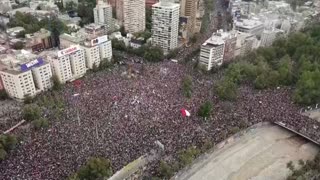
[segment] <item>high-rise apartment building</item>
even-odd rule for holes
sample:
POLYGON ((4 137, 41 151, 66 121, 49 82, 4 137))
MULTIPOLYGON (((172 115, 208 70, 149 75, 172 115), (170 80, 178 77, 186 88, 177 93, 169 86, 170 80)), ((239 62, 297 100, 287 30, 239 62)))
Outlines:
POLYGON ((87 69, 86 66, 85 54, 83 49, 81 49, 79 45, 75 45, 74 46, 70 46, 70 47, 59 51, 53 55, 49 55, 48 57, 48 61, 50 62, 52 69, 53 74, 56 75, 60 82, 63 83, 76 79, 84 75, 85 74, 87 69))
POLYGON ((218 66, 222 65, 223 61, 224 51, 225 44, 223 39, 221 38, 223 37, 215 36, 210 37, 205 43, 202 44, 200 54, 199 64, 204 67, 205 67, 206 70, 211 70, 214 66, 218 66))
POLYGON ((197 8, 198 0, 181 0, 180 3, 180 15, 183 16, 188 17, 188 22, 186 23, 190 24, 189 32, 189 36, 190 36, 195 33, 196 27, 195 29, 196 24, 197 12, 197 8))
POLYGON ((97 24, 105 26, 106 32, 110 32, 114 30, 114 22, 112 16, 112 9, 111 5, 106 2, 102 1, 104 0, 99 0, 96 6, 93 10, 94 14, 94 23, 97 24))
POLYGON ((100 36, 96 36, 93 34, 83 34, 79 33, 81 34, 74 34, 70 35, 68 34, 64 34, 60 35, 60 39, 61 45, 62 47, 66 47, 74 45, 80 45, 80 48, 84 50, 85 56, 85 63, 87 68, 91 69, 95 66, 99 66, 101 61, 106 60, 106 58, 109 62, 112 58, 112 48, 111 41, 109 40, 107 35, 100 36))
POLYGON ((126 32, 132 33, 141 32, 145 30, 145 0, 123 0, 123 24, 126 32))
POLYGON ((45 91, 53 87, 52 79, 52 74, 51 67, 49 63, 45 62, 42 66, 32 68, 32 72, 36 88, 42 91, 45 91))
POLYGON ((153 45, 161 47, 165 53, 177 47, 178 45, 179 20, 179 13, 180 5, 171 1, 167 0, 162 0, 158 3, 153 5, 152 8, 152 41, 153 45))
POLYGON ((35 85, 33 79, 32 72, 30 71, 20 72, 22 71, 8 70, 4 70, 0 72, 1 74, 2 79, 4 87, 8 95, 13 98, 22 99, 26 97, 27 96, 33 96, 36 94, 36 90, 35 85))
POLYGON ((17 56, 9 55, 3 58, 2 62, 6 64, 6 68, 3 68, 0 73, 4 88, 10 97, 19 99, 23 99, 27 96, 33 96, 40 92, 51 88, 53 84, 51 80, 52 76, 51 68, 49 63, 45 62, 44 59, 39 57, 34 59, 34 55, 32 54, 24 55, 26 54, 21 54, 17 56))

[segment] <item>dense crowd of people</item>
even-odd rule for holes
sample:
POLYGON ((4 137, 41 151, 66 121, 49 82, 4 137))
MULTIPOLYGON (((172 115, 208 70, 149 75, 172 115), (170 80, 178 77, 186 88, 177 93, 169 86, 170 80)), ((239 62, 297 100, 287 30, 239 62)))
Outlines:
POLYGON ((166 155, 173 156, 180 150, 194 145, 196 146, 207 140, 217 143, 233 133, 235 127, 243 128, 262 121, 281 121, 316 139, 320 134, 312 130, 320 124, 299 114, 299 108, 290 101, 291 90, 286 88, 272 90, 256 91, 248 87, 240 87, 238 100, 234 102, 221 101, 215 94, 213 88, 216 81, 215 77, 202 75, 188 67, 171 61, 152 64, 143 64, 145 72, 141 73, 142 65, 137 63, 132 66, 132 72, 136 74, 129 79, 127 66, 120 66, 108 72, 104 71, 89 75, 82 80, 80 85, 68 84, 60 94, 66 101, 66 106, 62 118, 49 117, 51 124, 49 129, 24 135, 33 137, 24 140, 18 148, 11 153, 6 160, 0 163, 0 179, 63 179, 75 172, 90 157, 95 156, 109 158, 112 162, 114 170, 118 170, 131 161, 157 148, 154 142, 158 140, 164 145, 166 155), (187 74, 193 77, 193 93, 190 99, 183 96, 180 82, 187 74), (214 105, 211 117, 205 120, 197 116, 198 107, 207 100, 211 101, 214 105), (191 117, 183 118, 180 112, 180 108, 185 108, 191 113, 191 117))
POLYGON ((0 101, 0 133, 4 132, 5 131, 21 120, 20 116, 21 104, 21 103, 15 101, 11 101, 7 100, 5 101, 0 101))

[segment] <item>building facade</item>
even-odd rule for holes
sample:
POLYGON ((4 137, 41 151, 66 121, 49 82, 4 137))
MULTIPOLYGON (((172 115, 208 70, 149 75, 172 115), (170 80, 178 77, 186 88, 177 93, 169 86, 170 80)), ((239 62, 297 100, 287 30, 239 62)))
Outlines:
POLYGON ((209 39, 203 44, 202 44, 200 52, 199 65, 203 67, 207 70, 209 71, 210 70, 214 67, 221 66, 223 62, 224 52, 225 43, 221 37, 214 36, 209 39))
POLYGON ((6 91, 10 97, 19 99, 23 99, 27 96, 34 96, 38 93, 50 89, 52 86, 52 74, 50 64, 44 61, 42 57, 34 58, 35 55, 31 54, 26 55, 24 54, 20 54, 17 56, 8 55, 2 62, 6 61, 7 66, 0 71, 1 78, 3 82, 3 86, 6 91))
POLYGON ((196 24, 197 12, 197 8, 198 0, 181 0, 180 3, 180 16, 183 16, 188 17, 188 24, 190 24, 189 33, 188 31, 189 35, 187 36, 192 36, 195 32, 196 34, 196 27, 195 29, 196 24))
POLYGON ((52 74, 51 67, 49 63, 45 63, 44 65, 38 67, 34 67, 32 70, 32 74, 33 76, 36 89, 38 89, 42 91, 45 91, 52 88, 53 85, 52 80, 52 74))
POLYGON ((114 30, 114 22, 112 16, 112 9, 111 5, 101 0, 99 0, 96 6, 93 10, 94 14, 94 22, 95 24, 99 24, 104 26, 106 30, 106 32, 110 32, 114 30))
POLYGON ((145 29, 146 24, 145 21, 145 0, 123 0, 123 19, 125 31, 131 33, 143 32, 145 29))
POLYGON ((48 61, 49 61, 52 68, 53 73, 58 79, 61 83, 65 83, 65 82, 73 80, 83 76, 86 72, 87 70, 86 65, 86 61, 83 48, 82 50, 79 45, 74 45, 62 50, 55 53, 55 55, 48 56, 48 61))
POLYGON ((158 3, 153 5, 152 8, 152 41, 153 45, 161 47, 165 53, 177 47, 178 45, 179 22, 179 12, 180 6, 181 5, 163 0, 158 3))
POLYGON ((21 72, 13 70, 4 70, 0 72, 1 74, 2 79, 4 87, 8 95, 13 98, 22 99, 26 97, 27 96, 33 96, 36 94, 36 90, 35 85, 31 71, 21 72))

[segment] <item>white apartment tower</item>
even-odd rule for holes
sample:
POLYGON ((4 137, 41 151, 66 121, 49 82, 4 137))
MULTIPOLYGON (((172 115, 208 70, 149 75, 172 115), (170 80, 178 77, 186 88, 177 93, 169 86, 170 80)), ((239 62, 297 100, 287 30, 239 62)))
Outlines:
POLYGON ((51 65, 53 74, 57 76, 57 77, 61 83, 64 83, 71 80, 76 79, 83 76, 86 72, 86 68, 85 61, 86 63, 84 52, 84 50, 82 49, 77 45, 73 46, 71 46, 68 48, 58 51, 57 56, 49 56, 48 59, 51 65))
POLYGON ((158 3, 153 5, 152 8, 152 23, 153 21, 152 30, 152 41, 153 45, 163 48, 164 53, 169 53, 167 52, 177 47, 178 43, 179 20, 179 11, 180 5, 176 3, 174 3, 168 0, 162 0, 158 3))
POLYGON ((114 30, 114 22, 112 16, 112 9, 111 5, 106 2, 105 2, 102 0, 98 0, 96 7, 93 9, 94 15, 94 23, 97 24, 105 26, 107 32, 110 32, 114 30))
POLYGON ((200 56, 199 62, 201 66, 205 67, 208 71, 212 69, 215 66, 221 66, 223 62, 224 52, 225 43, 223 39, 221 37, 215 36, 213 36, 207 40, 201 47, 200 56))
POLYGON ((34 67, 32 70, 32 72, 36 88, 42 91, 45 91, 52 88, 53 85, 52 80, 52 74, 51 67, 49 63, 45 63, 44 65, 38 67, 34 67))
POLYGON ((99 66, 101 61, 100 58, 100 50, 98 46, 81 46, 81 48, 85 50, 86 60, 86 65, 89 69, 93 69, 94 66, 99 66))
POLYGON ((110 40, 107 41, 98 45, 99 47, 100 56, 101 60, 108 59, 108 61, 111 61, 113 53, 112 55, 112 45, 110 40))
POLYGON ((123 0, 123 15, 124 27, 127 32, 132 33, 141 32, 145 30, 145 0, 123 0))
POLYGON ((26 96, 33 96, 36 94, 36 90, 32 74, 32 72, 30 71, 21 72, 13 70, 3 70, 5 71, 1 71, 1 75, 4 87, 9 96, 15 98, 19 99, 23 99, 26 96))
POLYGON ((7 65, 7 68, 1 71, 0 73, 3 83, 5 91, 6 90, 10 97, 21 99, 25 98, 25 96, 34 96, 38 93, 50 89, 52 86, 52 74, 50 64, 46 62, 41 58, 32 59, 34 54, 23 55, 22 53, 17 56, 12 57, 9 55, 7 59, 11 59, 7 65))

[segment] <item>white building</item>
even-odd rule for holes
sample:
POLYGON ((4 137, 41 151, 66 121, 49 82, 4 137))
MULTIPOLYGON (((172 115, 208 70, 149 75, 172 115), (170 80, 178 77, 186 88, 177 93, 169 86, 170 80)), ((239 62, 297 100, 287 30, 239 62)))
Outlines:
POLYGON ((1 58, 2 64, 5 64, 5 69, 0 72, 1 78, 3 82, 4 89, 6 90, 10 97, 19 99, 23 99, 26 96, 34 96, 38 93, 46 90, 51 88, 53 84, 51 79, 52 75, 50 64, 46 62, 40 57, 34 58, 37 56, 30 53, 22 52, 21 54, 13 55, 7 55, 1 58))
POLYGON ((52 69, 53 74, 57 76, 58 80, 62 83, 76 79, 82 76, 86 73, 86 67, 85 63, 86 63, 85 59, 84 50, 79 47, 81 46, 77 45, 75 45, 70 47, 54 53, 53 55, 48 55, 48 61, 50 62, 52 69))
POLYGON ((91 69, 95 66, 93 65, 99 66, 101 61, 106 59, 111 62, 112 56, 112 45, 110 40, 109 40, 107 35, 100 36, 96 37, 95 35, 76 33, 78 34, 71 34, 73 35, 65 34, 60 35, 60 43, 62 47, 66 47, 74 45, 80 45, 80 48, 84 50, 85 54, 86 66, 87 68, 91 69))
POLYGON ((264 30, 264 27, 262 22, 258 20, 248 19, 242 19, 238 21, 235 21, 235 29, 240 32, 248 33, 253 34, 257 36, 259 36, 261 35, 263 30, 264 30))
POLYGON ((123 0, 123 15, 124 27, 126 31, 130 33, 143 32, 145 29, 145 0, 123 0))
POLYGON ((45 63, 44 65, 38 67, 34 67, 32 70, 32 72, 36 88, 42 90, 40 91, 45 91, 52 88, 53 84, 52 79, 52 74, 51 67, 49 63, 45 63))
POLYGON ((235 56, 237 56, 242 55, 242 56, 246 54, 257 47, 257 41, 258 41, 255 35, 247 33, 238 32, 237 36, 237 40, 236 47, 235 56))
POLYGON ((111 5, 106 2, 99 0, 96 6, 93 10, 94 14, 94 23, 97 24, 104 25, 106 29, 106 32, 110 32, 114 30, 114 21, 112 17, 112 9, 111 5))
POLYGON ((179 11, 180 5, 175 3, 173 3, 167 0, 163 0, 158 3, 153 5, 152 8, 152 13, 153 11, 152 18, 152 41, 153 45, 161 47, 165 53, 177 47, 178 46, 178 42, 179 20, 179 11))
POLYGON ((212 37, 208 39, 205 43, 202 44, 200 52, 199 64, 204 67, 209 71, 210 70, 215 66, 219 66, 222 65, 223 61, 224 51, 225 44, 224 41, 221 36, 212 36, 212 37))
POLYGON ((33 79, 32 73, 31 71, 21 72, 13 70, 4 70, 0 72, 4 87, 9 96, 13 98, 22 99, 26 97, 27 96, 32 96, 36 95, 36 90, 35 85, 33 79))

